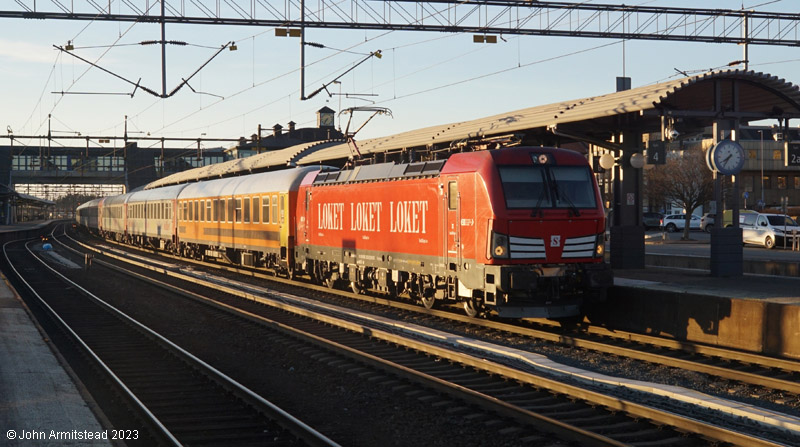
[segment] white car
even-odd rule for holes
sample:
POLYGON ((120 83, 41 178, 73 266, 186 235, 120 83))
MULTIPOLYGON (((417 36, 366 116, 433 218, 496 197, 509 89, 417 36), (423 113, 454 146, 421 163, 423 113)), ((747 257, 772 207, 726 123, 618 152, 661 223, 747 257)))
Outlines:
MULTIPOLYGON (((661 228, 668 232, 673 232, 684 229, 686 214, 674 214, 665 216, 662 220, 661 228)), ((701 221, 700 217, 693 215, 691 215, 690 225, 689 230, 699 230, 701 221)))
MULTIPOLYGON (((763 246, 768 249, 773 248, 776 244, 783 246, 784 238, 784 234, 792 235, 793 231, 800 233, 800 225, 793 219, 787 215, 775 214, 761 214, 755 213, 740 216, 740 225, 742 229, 743 239, 743 244, 755 244, 763 246)), ((786 243, 787 247, 791 247, 791 238, 786 243)))

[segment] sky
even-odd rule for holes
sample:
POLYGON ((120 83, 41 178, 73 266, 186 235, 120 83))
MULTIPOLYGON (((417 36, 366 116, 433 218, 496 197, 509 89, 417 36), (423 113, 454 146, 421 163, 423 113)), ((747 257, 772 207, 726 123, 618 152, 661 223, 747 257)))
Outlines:
MULTIPOLYGON (((315 127, 317 109, 327 106, 337 111, 354 106, 388 107, 392 114, 375 116, 356 136, 356 140, 386 136, 425 127, 473 119, 539 105, 612 93, 617 75, 631 77, 633 88, 681 77, 677 70, 694 74, 742 59, 742 48, 737 45, 633 40, 623 42, 604 39, 506 36, 496 44, 473 44, 471 34, 308 29, 305 40, 325 44, 325 49, 306 47, 306 95, 367 59, 328 88, 333 97, 323 92, 308 100, 300 101, 299 38, 276 37, 272 28, 187 25, 167 25, 167 40, 186 41, 189 45, 167 47, 167 91, 171 90, 229 41, 235 41, 238 51, 223 51, 188 83, 198 94, 185 87, 171 98, 161 99, 140 90, 131 98, 132 85, 53 48, 71 41, 80 55, 123 77, 161 92, 160 45, 141 46, 138 42, 160 39, 160 27, 155 24, 106 23, 81 21, 0 19, 0 76, 1 94, 0 123, 17 135, 46 135, 49 124, 54 135, 122 136, 126 120, 130 136, 205 138, 237 138, 254 134, 259 124, 264 128, 296 122, 298 127, 315 127), (381 49, 382 58, 368 58, 367 54, 381 49), (93 93, 65 94, 52 92, 93 93)), ((795 83, 800 82, 800 48, 753 45, 749 51, 751 70, 768 73, 795 83)), ((742 8, 797 13, 797 0, 705 1, 633 0, 625 4, 736 9, 742 8)), ((369 114, 355 114, 350 130, 359 127, 369 114)), ((18 10, 12 1, 5 0, 0 9, 18 10)), ((348 115, 341 115, 341 128, 346 126, 348 115)))

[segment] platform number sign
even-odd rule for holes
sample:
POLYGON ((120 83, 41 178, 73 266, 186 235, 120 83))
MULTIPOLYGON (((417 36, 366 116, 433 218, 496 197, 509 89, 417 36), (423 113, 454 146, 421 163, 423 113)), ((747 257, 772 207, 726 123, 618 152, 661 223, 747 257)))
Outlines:
POLYGON ((785 142, 785 166, 800 166, 800 142, 785 142))
POLYGON ((652 165, 659 164, 666 164, 666 147, 665 142, 658 140, 650 140, 647 152, 647 163, 652 165))

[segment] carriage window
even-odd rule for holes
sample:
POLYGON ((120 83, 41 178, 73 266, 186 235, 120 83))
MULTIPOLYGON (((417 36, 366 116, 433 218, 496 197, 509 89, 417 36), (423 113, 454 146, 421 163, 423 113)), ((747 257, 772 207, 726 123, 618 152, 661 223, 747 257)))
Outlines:
POLYGON ((241 198, 237 198, 235 203, 235 220, 238 224, 242 222, 242 200, 241 198))
POLYGON ((195 213, 194 215, 195 208, 192 201, 191 203, 191 201, 187 204, 189 209, 188 216, 188 221, 194 221, 194 219, 195 213))
POLYGON ((260 198, 258 197, 253 197, 252 200, 252 219, 253 223, 259 223, 260 203, 260 198))
POLYGON ((245 197, 243 200, 243 222, 245 223, 249 223, 250 221, 250 208, 251 202, 249 197, 245 197))
POLYGON ((212 209, 213 214, 212 219, 213 222, 219 222, 219 199, 213 199, 212 209))
POLYGON ((278 207, 277 196, 273 195, 272 198, 272 223, 278 223, 278 207))
POLYGON ((227 199, 227 222, 232 223, 234 218, 234 210, 235 204, 233 199, 227 199))
POLYGON ((212 222, 212 200, 207 198, 206 203, 206 221, 208 222, 212 222))
POLYGON ((262 206, 262 221, 265 225, 266 224, 270 223, 269 212, 270 214, 270 198, 269 196, 265 196, 263 197, 262 206))

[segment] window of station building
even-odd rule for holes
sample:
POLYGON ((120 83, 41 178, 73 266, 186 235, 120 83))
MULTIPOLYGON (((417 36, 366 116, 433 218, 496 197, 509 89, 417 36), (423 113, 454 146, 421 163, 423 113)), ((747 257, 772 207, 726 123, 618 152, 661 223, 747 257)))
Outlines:
POLYGON ((781 160, 783 157, 783 150, 773 150, 772 155, 772 159, 775 160, 781 160))
POLYGON ((69 170, 71 167, 69 159, 69 156, 63 155, 60 155, 51 157, 52 163, 57 170, 69 170))
POLYGON ((261 222, 264 223, 269 223, 269 196, 264 196, 264 198, 261 202, 261 222))
POLYGON ((251 201, 249 197, 245 197, 243 200, 243 222, 246 223, 250 223, 250 209, 251 201))
POLYGON ((796 189, 800 189, 800 176, 794 176, 793 179, 793 188, 796 189))
POLYGON ((235 204, 233 199, 227 199, 227 222, 232 223, 234 219, 235 204))
POLYGON ((273 195, 271 200, 272 204, 272 223, 278 223, 278 207, 277 196, 273 195))
POLYGON ((766 175, 762 177, 763 184, 763 188, 766 189, 770 189, 772 188, 771 183, 771 176, 767 175, 766 175))
POLYGON ((252 222, 255 223, 259 223, 260 219, 259 220, 260 214, 260 197, 253 197, 252 200, 252 222))
POLYGON ((783 190, 787 189, 788 184, 787 181, 787 176, 777 176, 777 187, 779 190, 783 190))
POLYGON ((12 161, 12 170, 20 171, 33 170, 33 163, 35 159, 37 165, 38 167, 38 157, 25 155, 14 155, 12 161))
POLYGON ((235 201, 235 222, 237 223, 241 223, 242 221, 242 198, 236 198, 235 201))

